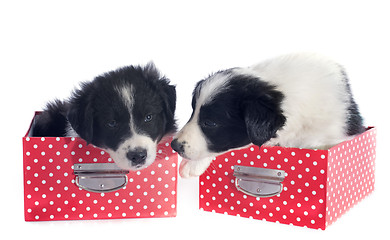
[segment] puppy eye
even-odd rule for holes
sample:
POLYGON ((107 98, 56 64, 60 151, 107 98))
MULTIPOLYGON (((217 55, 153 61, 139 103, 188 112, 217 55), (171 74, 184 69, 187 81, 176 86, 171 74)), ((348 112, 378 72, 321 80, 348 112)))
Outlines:
POLYGON ((109 128, 113 128, 117 127, 117 122, 114 120, 110 120, 112 121, 107 122, 107 124, 106 124, 109 128))
POLYGON ((144 121, 145 123, 149 122, 153 119, 153 115, 151 114, 147 115, 146 114, 144 121))
POLYGON ((203 123, 204 126, 207 127, 217 127, 217 123, 214 122, 210 120, 205 120, 203 123))

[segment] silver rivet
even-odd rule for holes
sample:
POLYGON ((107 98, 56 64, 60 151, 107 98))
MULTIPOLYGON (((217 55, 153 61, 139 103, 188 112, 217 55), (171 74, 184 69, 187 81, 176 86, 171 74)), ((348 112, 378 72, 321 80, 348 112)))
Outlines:
POLYGON ((280 176, 281 176, 281 172, 278 172, 277 175, 280 176))
POLYGON ((104 184, 100 184, 100 187, 103 188, 104 188, 104 184))
POLYGON ((240 171, 240 167, 237 167, 237 171, 240 171))
POLYGON ((260 188, 256 188, 258 189, 256 190, 258 193, 262 191, 261 190, 260 188))

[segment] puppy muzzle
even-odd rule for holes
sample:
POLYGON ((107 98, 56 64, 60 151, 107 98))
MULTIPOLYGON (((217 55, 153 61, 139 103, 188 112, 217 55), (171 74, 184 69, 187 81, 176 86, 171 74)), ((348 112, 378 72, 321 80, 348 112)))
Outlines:
POLYGON ((128 152, 127 152, 126 156, 129 161, 131 161, 131 165, 133 166, 140 167, 144 164, 147 157, 147 153, 146 149, 141 148, 137 148, 128 152))

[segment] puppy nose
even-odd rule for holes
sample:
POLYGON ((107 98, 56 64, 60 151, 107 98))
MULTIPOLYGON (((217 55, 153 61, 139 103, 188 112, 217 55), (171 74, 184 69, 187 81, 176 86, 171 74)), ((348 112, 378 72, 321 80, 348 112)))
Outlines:
POLYGON ((174 139, 171 143, 171 145, 172 149, 179 153, 179 154, 184 153, 184 145, 181 143, 176 139, 174 139))
POLYGON ((147 151, 145 149, 141 149, 137 148, 136 150, 130 151, 126 154, 127 158, 131 161, 133 165, 143 164, 145 162, 147 155, 147 151))

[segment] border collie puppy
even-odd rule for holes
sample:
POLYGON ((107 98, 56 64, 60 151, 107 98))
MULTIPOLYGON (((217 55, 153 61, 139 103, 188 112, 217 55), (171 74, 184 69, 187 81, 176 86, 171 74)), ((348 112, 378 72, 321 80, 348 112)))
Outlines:
POLYGON ((345 70, 339 64, 318 55, 302 53, 283 56, 269 60, 247 68, 234 68, 218 72, 197 83, 193 95, 192 104, 193 112, 189 121, 177 135, 171 144, 173 149, 186 159, 181 162, 180 173, 182 177, 199 176, 206 170, 215 156, 232 149, 244 147, 251 143, 258 146, 265 145, 304 148, 314 148, 323 149, 339 143, 349 138, 364 131, 360 114, 357 105, 353 99, 345 70))
POLYGON ((104 74, 97 77, 92 81, 83 83, 79 89, 75 90, 69 100, 65 101, 56 100, 48 104, 43 113, 37 116, 33 125, 31 136, 77 136, 94 145, 107 151, 119 167, 130 170, 138 170, 147 167, 155 161, 157 144, 164 136, 175 132, 176 126, 174 115, 176 104, 176 94, 175 87, 169 84, 169 80, 160 74, 153 63, 149 63, 145 67, 135 66, 124 67, 104 74))

